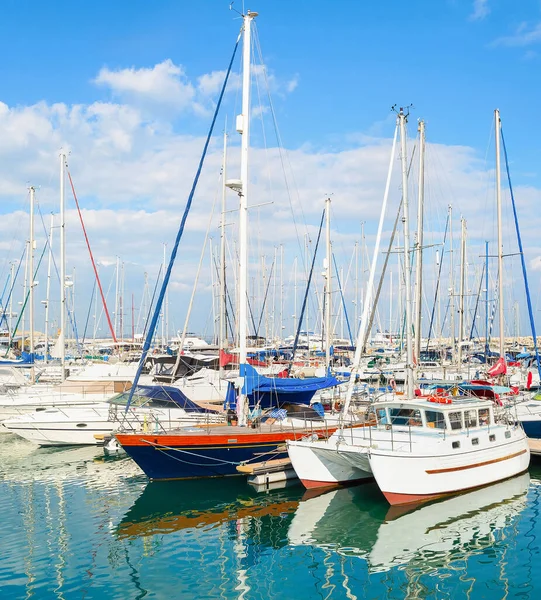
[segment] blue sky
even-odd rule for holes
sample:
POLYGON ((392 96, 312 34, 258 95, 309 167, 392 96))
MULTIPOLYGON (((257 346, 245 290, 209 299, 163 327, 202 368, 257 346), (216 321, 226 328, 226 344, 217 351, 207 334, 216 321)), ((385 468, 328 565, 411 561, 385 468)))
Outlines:
MULTIPOLYGON (((472 264, 480 251, 472 249, 493 233, 493 210, 485 197, 491 192, 486 176, 493 168, 493 108, 501 110, 518 199, 524 215, 529 264, 541 271, 541 248, 536 207, 541 197, 536 101, 539 96, 541 56, 541 1, 454 0, 371 3, 349 0, 339 4, 301 0, 295 3, 261 0, 245 7, 259 12, 257 28, 283 144, 287 151, 298 196, 304 227, 313 234, 326 193, 334 193, 336 248, 343 248, 342 261, 347 269, 353 243, 359 239, 361 219, 367 222, 368 237, 375 229, 394 121, 390 106, 413 103, 409 136, 414 139, 416 118, 425 118, 435 171, 428 213, 432 235, 441 234, 444 211, 448 202, 470 219, 472 264)), ((13 230, 26 227, 23 217, 28 182, 40 186, 38 193, 44 212, 55 210, 58 148, 71 149, 70 163, 97 256, 105 267, 119 255, 134 268, 130 286, 140 290, 142 270, 156 271, 163 242, 170 244, 209 123, 220 77, 211 77, 226 68, 241 21, 226 1, 174 2, 17 2, 5 0, 0 25, 0 54, 3 58, 0 123, 0 262, 0 279, 5 277, 7 262, 20 253, 13 230)), ((176 284, 180 307, 184 305, 207 225, 210 197, 216 194, 216 177, 220 161, 220 125, 202 188, 206 199, 196 207, 176 284)), ((272 246, 292 243, 288 270, 299 247, 285 214, 289 204, 277 198, 273 209, 256 218, 277 218, 274 240, 270 234, 254 254, 272 254, 272 246)), ((84 269, 82 243, 72 236, 71 258, 78 269, 84 269)), ((230 124, 238 107, 238 91, 230 92, 225 104, 230 124)), ((206 318, 201 312, 192 328, 202 329, 206 318)), ((254 144, 262 149, 263 139, 254 126, 254 144)), ((254 158, 255 166, 263 165, 263 152, 254 158)), ((88 293, 88 284, 80 271, 81 286, 88 293)), ((276 149, 275 142, 267 138, 268 149, 276 149)), ((177 308, 177 324, 182 320, 182 308, 177 308)), ((232 6, 242 12, 241 1, 232 6)))

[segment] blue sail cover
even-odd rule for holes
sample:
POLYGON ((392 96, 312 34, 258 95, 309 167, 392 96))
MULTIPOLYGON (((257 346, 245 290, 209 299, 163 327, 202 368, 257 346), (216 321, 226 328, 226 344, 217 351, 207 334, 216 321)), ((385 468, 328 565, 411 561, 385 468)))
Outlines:
POLYGON ((14 359, 0 359, 0 366, 11 366, 28 367, 34 365, 34 356, 31 354, 23 351, 20 358, 14 359))
POLYGON ((318 378, 307 378, 303 379, 293 378, 271 378, 260 375, 252 365, 246 364, 245 369, 245 377, 243 391, 248 396, 250 407, 258 405, 262 408, 276 407, 286 402, 304 404, 309 404, 314 395, 318 390, 336 386, 340 383, 335 377, 330 376, 318 378))
POLYGON ((164 403, 173 403, 178 407, 192 413, 215 413, 216 411, 206 409, 201 407, 186 397, 180 389, 169 386, 154 386, 138 385, 134 391, 134 395, 156 401, 160 401, 164 403))

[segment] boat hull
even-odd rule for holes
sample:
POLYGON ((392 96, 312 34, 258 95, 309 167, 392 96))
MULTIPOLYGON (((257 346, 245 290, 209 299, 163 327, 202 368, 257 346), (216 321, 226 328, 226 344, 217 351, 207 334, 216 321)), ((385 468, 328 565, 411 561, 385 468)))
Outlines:
POLYGON ((369 464, 366 451, 361 448, 348 448, 338 443, 335 437, 327 441, 310 442, 296 441, 288 443, 288 452, 294 468, 300 480, 307 489, 323 488, 356 483, 368 480, 373 478, 369 464))
POLYGON ((260 433, 246 428, 234 427, 223 427, 222 430, 230 430, 223 433, 192 432, 175 434, 152 435, 130 434, 116 434, 116 438, 127 453, 138 465, 151 480, 170 480, 229 476, 238 475, 237 466, 248 461, 261 461, 267 458, 278 459, 288 457, 285 442, 289 439, 298 439, 307 433, 311 435, 324 433, 316 431, 306 432, 281 430, 269 433, 260 433))
POLYGON ((507 443, 481 451, 463 453, 459 455, 435 456, 419 456, 374 450, 370 454, 370 464, 376 480, 383 494, 391 505, 400 505, 428 501, 477 488, 510 478, 527 470, 530 458, 528 443, 522 429, 516 429, 512 439, 507 443))

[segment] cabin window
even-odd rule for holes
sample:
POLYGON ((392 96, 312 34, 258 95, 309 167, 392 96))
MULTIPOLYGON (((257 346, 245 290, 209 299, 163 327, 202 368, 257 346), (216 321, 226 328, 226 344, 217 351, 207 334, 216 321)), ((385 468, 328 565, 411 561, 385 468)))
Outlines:
POLYGON ((468 428, 477 427, 477 410, 466 410, 465 412, 464 410, 464 415, 465 427, 468 428))
POLYGON ((505 438, 509 438, 511 437, 511 433, 510 431, 506 431, 505 434, 505 438))
POLYGON ((490 423, 490 413, 488 408, 484 409, 479 409, 479 425, 483 426, 484 425, 489 425, 490 423))
POLYGON ((460 441, 453 441, 452 443, 452 447, 453 449, 457 449, 460 448, 460 441))
POLYGON ((474 445, 478 445, 479 443, 479 438, 472 438, 471 442, 473 446, 474 445))
POLYGON ((426 410, 425 413, 426 419, 426 423, 427 427, 439 429, 446 429, 445 422, 444 414, 438 411, 426 410))
POLYGON ((495 441, 496 437, 495 434, 491 434, 490 436, 489 434, 489 441, 491 442, 495 441))
POLYGON ((386 409, 384 408, 380 408, 376 410, 377 419, 378 423, 384 425, 388 423, 387 415, 386 413, 386 409))
POLYGON ((462 413, 460 412, 450 412, 449 414, 449 418, 451 429, 452 430, 457 430, 462 428, 462 413))
POLYGON ((395 408, 389 408, 391 423, 394 425, 417 426, 422 426, 421 414, 419 409, 395 408))

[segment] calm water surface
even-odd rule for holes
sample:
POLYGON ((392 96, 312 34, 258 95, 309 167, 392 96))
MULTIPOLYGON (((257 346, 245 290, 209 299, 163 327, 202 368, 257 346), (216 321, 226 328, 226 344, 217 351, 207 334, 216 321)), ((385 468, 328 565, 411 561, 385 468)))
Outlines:
POLYGON ((404 513, 392 511, 373 483, 310 497, 300 485, 258 493, 241 478, 203 481, 149 483, 130 459, 105 460, 98 448, 40 449, 5 433, 0 436, 0 600, 31 598, 38 599, 225 598, 263 599, 346 598, 454 598, 541 598, 540 511, 541 463, 534 461, 529 474, 488 488, 404 513))

